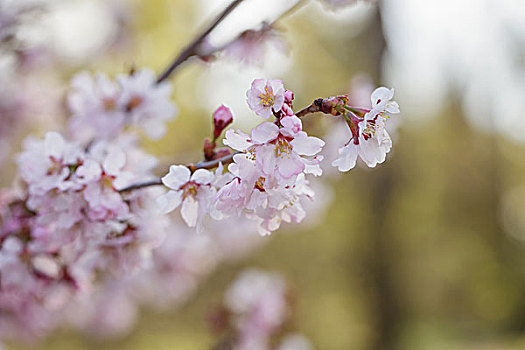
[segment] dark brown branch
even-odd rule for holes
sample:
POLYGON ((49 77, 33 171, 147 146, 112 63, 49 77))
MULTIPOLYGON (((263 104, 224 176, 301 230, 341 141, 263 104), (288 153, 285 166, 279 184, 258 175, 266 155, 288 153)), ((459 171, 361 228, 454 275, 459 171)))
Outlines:
POLYGON ((240 154, 242 152, 235 152, 231 154, 214 160, 208 161, 203 161, 196 164, 192 164, 188 165, 188 168, 193 172, 199 169, 207 169, 207 170, 216 168, 221 162, 223 165, 232 163, 233 162, 233 158, 236 154, 240 154))
POLYGON ((221 14, 211 23, 209 27, 205 30, 196 38, 176 57, 172 63, 157 79, 157 83, 161 82, 168 78, 177 67, 188 59, 194 56, 198 55, 198 51, 199 47, 207 36, 244 0, 234 0, 229 6, 225 8, 221 14))
POLYGON ((117 191, 121 193, 130 191, 147 187, 161 185, 162 183, 160 178, 149 181, 135 184, 134 184, 119 190, 117 191))
MULTIPOLYGON (((231 154, 214 160, 200 162, 196 164, 191 164, 187 166, 192 173, 199 169, 207 169, 207 170, 216 168, 221 162, 224 165, 231 163, 233 160, 233 156, 242 152, 235 152, 231 154)), ((155 179, 150 181, 134 184, 119 190, 120 193, 127 192, 133 190, 149 187, 153 186, 162 185, 161 178, 155 179)))

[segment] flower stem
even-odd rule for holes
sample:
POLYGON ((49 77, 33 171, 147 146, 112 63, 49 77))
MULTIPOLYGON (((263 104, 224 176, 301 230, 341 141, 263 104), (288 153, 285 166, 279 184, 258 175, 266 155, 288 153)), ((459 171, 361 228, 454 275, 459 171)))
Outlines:
POLYGON ((322 106, 323 100, 324 99, 321 98, 314 100, 311 105, 308 106, 295 113, 296 116, 300 118, 313 113, 320 112, 322 106))

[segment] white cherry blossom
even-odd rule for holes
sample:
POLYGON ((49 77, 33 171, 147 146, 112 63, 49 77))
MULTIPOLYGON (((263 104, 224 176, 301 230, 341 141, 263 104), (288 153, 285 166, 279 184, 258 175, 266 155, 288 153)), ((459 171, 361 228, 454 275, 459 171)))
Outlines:
POLYGON ((372 108, 360 121, 354 117, 349 122, 354 123, 354 131, 345 123, 349 141, 342 147, 338 151, 339 157, 331 163, 333 166, 337 167, 339 171, 345 172, 355 167, 358 157, 362 159, 367 166, 372 167, 384 162, 386 158, 386 154, 391 150, 392 145, 392 141, 386 129, 386 122, 390 115, 399 113, 399 107, 397 103, 390 100, 393 98, 394 90, 382 87, 375 89, 371 96, 372 108))
POLYGON ((208 170, 202 169, 198 169, 192 175, 190 170, 186 166, 180 165, 172 165, 169 170, 169 173, 162 178, 162 183, 170 189, 167 193, 161 196, 157 199, 157 203, 161 211, 168 214, 182 204, 181 209, 181 216, 188 226, 195 227, 203 218, 207 213, 215 192, 210 185, 214 179, 214 174, 208 170))

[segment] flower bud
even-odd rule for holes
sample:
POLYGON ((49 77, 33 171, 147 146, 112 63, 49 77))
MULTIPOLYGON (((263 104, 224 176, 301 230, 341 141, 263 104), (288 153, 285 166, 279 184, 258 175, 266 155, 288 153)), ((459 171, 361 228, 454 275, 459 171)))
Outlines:
POLYGON ((291 105, 294 98, 294 95, 292 91, 288 90, 286 90, 284 95, 285 101, 285 103, 291 105))
POLYGON ((220 136, 222 132, 227 126, 233 122, 233 116, 231 110, 227 107, 223 105, 217 108, 213 115, 214 131, 213 135, 215 140, 220 136))
POLYGON ((340 96, 330 97, 325 99, 322 101, 321 110, 322 112, 336 116, 344 113, 344 107, 348 102, 348 96, 346 95, 342 95, 340 96))
POLYGON ((215 148, 216 146, 215 141, 210 140, 210 138, 206 137, 204 140, 204 144, 203 148, 204 156, 206 160, 211 160, 214 158, 215 152, 215 148))

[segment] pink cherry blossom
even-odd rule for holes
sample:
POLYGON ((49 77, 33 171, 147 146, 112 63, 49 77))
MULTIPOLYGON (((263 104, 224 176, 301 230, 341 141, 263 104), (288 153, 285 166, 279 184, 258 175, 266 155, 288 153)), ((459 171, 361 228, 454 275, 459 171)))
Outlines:
MULTIPOLYGON (((228 130, 223 142, 234 149, 244 153, 233 156, 234 163, 229 166, 228 170, 234 178, 223 187, 219 189, 216 198, 216 208, 226 216, 242 214, 258 223, 259 233, 265 235, 270 233, 280 227, 281 222, 300 222, 305 216, 305 212, 302 207, 300 198, 306 197, 313 198, 313 193, 308 188, 304 174, 312 174, 317 176, 322 174, 319 164, 322 159, 318 154, 324 145, 324 141, 307 135, 302 129, 302 122, 296 115, 282 117, 275 123, 265 122, 253 129, 250 136, 239 131, 228 130)), ((294 94, 287 93, 287 103, 291 103, 294 94)))
POLYGON ((252 159, 256 160, 259 169, 265 174, 269 176, 276 176, 284 179, 288 179, 306 170, 308 172, 316 172, 309 167, 307 168, 306 164, 311 165, 309 157, 314 156, 321 151, 325 142, 317 138, 308 136, 302 129, 302 124, 299 118, 295 116, 281 118, 280 122, 282 126, 280 127, 273 123, 265 122, 256 127, 252 132, 251 138, 241 132, 235 132, 229 129, 223 143, 239 151, 247 152, 252 159))
POLYGON ((177 109, 170 99, 172 90, 170 84, 166 82, 157 84, 154 72, 148 69, 141 69, 130 75, 118 75, 116 83, 103 74, 97 74, 94 79, 86 72, 76 75, 71 82, 72 90, 68 97, 68 106, 73 115, 69 123, 69 129, 71 136, 83 143, 89 142, 96 138, 110 139, 117 137, 125 126, 133 125, 143 129, 150 138, 157 139, 163 136, 166 130, 165 123, 176 116, 177 109))
POLYGON ((52 189, 57 189, 62 190, 72 185, 71 181, 67 178, 70 174, 69 166, 77 165, 81 157, 81 152, 79 147, 75 144, 67 142, 59 133, 53 132, 48 132, 45 137, 44 141, 37 140, 29 138, 25 142, 25 150, 18 156, 18 162, 21 177, 26 181, 29 186, 29 193, 37 195, 42 195, 52 189))
POLYGON ((142 128, 151 139, 158 139, 163 136, 166 130, 165 123, 176 116, 177 110, 175 106, 170 99, 172 91, 170 83, 164 82, 157 84, 155 74, 152 70, 146 69, 142 69, 130 75, 118 75, 117 80, 122 90, 118 100, 119 105, 129 114, 130 122, 137 125, 142 128))
POLYGON ((267 48, 271 45, 275 47, 279 52, 287 53, 289 50, 287 43, 280 32, 269 25, 264 25, 260 30, 248 30, 244 32, 235 40, 230 43, 224 48, 224 52, 229 56, 243 63, 251 65, 262 65, 267 48))
POLYGON ((284 86, 280 80, 273 80, 255 79, 252 83, 251 89, 248 90, 246 94, 247 98, 247 102, 251 110, 252 110, 258 115, 266 119, 273 115, 274 112, 280 111, 284 104, 285 92, 284 86))
POLYGON ((73 77, 71 81, 71 91, 68 96, 68 107, 72 114, 69 124, 69 130, 71 134, 75 139, 87 142, 91 141, 95 136, 105 138, 115 137, 125 124, 126 112, 118 104, 118 99, 120 95, 120 91, 118 86, 115 82, 110 80, 106 75, 99 73, 94 78, 86 72, 82 72, 73 77))
POLYGON ((233 313, 233 318, 232 322, 238 336, 238 348, 241 349, 245 348, 264 349, 269 346, 269 342, 272 336, 285 321, 288 316, 289 312, 288 304, 286 298, 287 287, 282 277, 277 274, 268 273, 254 269, 250 269, 242 272, 241 274, 225 294, 225 304, 229 311, 233 313))

